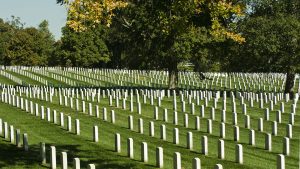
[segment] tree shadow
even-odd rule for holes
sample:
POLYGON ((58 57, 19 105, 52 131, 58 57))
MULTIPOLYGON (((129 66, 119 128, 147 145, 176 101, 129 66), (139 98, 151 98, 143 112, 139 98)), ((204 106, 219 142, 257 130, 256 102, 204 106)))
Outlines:
MULTIPOLYGON (((141 168, 144 164, 137 160, 131 160, 125 156, 118 154, 111 150, 96 146, 94 150, 86 149, 81 147, 81 145, 58 145, 54 143, 46 143, 46 164, 41 164, 40 153, 40 144, 30 145, 29 147, 29 151, 24 151, 23 147, 17 147, 13 144, 7 141, 2 138, 0 141, 0 168, 9 167, 11 166, 23 168, 49 168, 50 164, 50 146, 54 145, 56 149, 56 157, 57 167, 61 166, 61 152, 67 152, 68 162, 68 166, 71 167, 73 166, 73 158, 80 158, 80 166, 84 168, 89 164, 94 163, 98 168, 117 169, 124 169, 141 168)), ((148 166, 145 168, 154 168, 154 166, 148 166)))
MULTIPOLYGON (((23 151, 25 150, 21 147, 17 147, 9 142, 5 141, 2 139, 0 142, 0 168, 6 167, 9 166, 18 166, 16 165, 28 166, 30 169, 30 166, 34 166, 39 165, 39 147, 34 145, 29 147, 29 151, 23 151)), ((41 166, 41 168, 46 168, 45 166, 41 166)))

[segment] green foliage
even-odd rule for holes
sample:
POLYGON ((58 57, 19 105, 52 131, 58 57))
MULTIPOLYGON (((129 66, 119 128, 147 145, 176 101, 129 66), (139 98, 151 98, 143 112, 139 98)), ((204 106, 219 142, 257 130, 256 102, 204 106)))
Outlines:
MULTIPOLYGON (((124 10, 117 12, 116 18, 111 27, 111 28, 115 34, 124 34, 121 45, 123 50, 123 66, 136 69, 176 69, 178 63, 183 62, 201 62, 201 60, 210 60, 209 47, 211 42, 221 40, 211 36, 208 29, 211 25, 210 20, 210 16, 206 13, 202 13, 201 16, 195 14, 195 6, 191 2, 183 5, 183 1, 178 1, 174 2, 168 1, 141 1, 131 4, 124 10)), ((205 66, 202 70, 207 71, 211 66, 205 66)), ((200 64, 197 63, 197 69, 199 69, 200 64)), ((206 65, 210 64, 202 64, 206 65)))
POLYGON ((68 66, 93 67, 98 67, 102 66, 109 61, 110 57, 110 53, 104 40, 106 35, 105 31, 100 25, 99 27, 87 30, 88 31, 78 33, 67 27, 63 27, 63 32, 62 43, 60 49, 61 64, 68 66))
POLYGON ((0 20, 0 55, 1 59, 0 64, 7 65, 13 65, 36 66, 44 66, 48 65, 48 57, 52 54, 54 41, 53 35, 49 32, 48 25, 48 21, 43 21, 40 25, 38 29, 32 27, 28 28, 23 28, 24 24, 20 22, 19 18, 12 17, 12 20, 7 22, 0 20))
POLYGON ((289 3, 285 0, 281 0, 279 1, 261 1, 261 3, 256 3, 254 7, 254 12, 252 13, 238 24, 238 31, 241 32, 246 39, 246 43, 239 45, 229 42, 223 43, 226 59, 227 59, 225 69, 232 71, 245 71, 258 72, 256 71, 267 72, 273 71, 280 72, 295 72, 299 71, 300 59, 300 23, 298 14, 293 13, 294 8, 299 7, 299 1, 289 1, 289 3), (287 12, 289 8, 291 12, 287 12))

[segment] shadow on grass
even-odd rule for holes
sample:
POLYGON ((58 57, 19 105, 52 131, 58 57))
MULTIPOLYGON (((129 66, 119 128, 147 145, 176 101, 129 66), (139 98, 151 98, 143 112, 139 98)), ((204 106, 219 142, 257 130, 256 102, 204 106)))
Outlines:
MULTIPOLYGON (((17 166, 23 166, 19 168, 25 168, 25 166, 29 168, 31 167, 29 166, 35 166, 39 165, 39 150, 37 146, 35 146, 29 147, 29 151, 24 151, 24 150, 21 146, 21 148, 16 147, 15 145, 10 143, 11 142, 6 141, 2 138, 1 137, 0 144, 0 168, 2 168, 6 167, 13 166, 17 168, 17 166)), ((40 166, 40 168, 45 168, 42 166, 40 166)))
MULTIPOLYGON (((153 166, 147 165, 149 166, 145 167, 145 164, 136 160, 129 159, 128 157, 118 154, 112 150, 111 150, 94 145, 96 146, 91 150, 91 147, 83 147, 80 145, 58 145, 52 144, 56 146, 57 161, 57 166, 61 166, 61 152, 65 151, 66 153, 67 151, 68 161, 68 165, 69 167, 73 166, 73 159, 75 158, 79 158, 80 160, 80 166, 84 168, 89 164, 95 164, 96 168, 115 169, 128 169, 151 168, 156 168, 153 166)), ((53 145, 51 144, 46 144, 46 160, 48 164, 47 166, 49 166, 50 156, 50 145, 53 145)))
POLYGON ((89 164, 94 163, 98 168, 115 169, 120 169, 147 168, 155 168, 149 165, 146 168, 141 162, 135 161, 131 161, 126 157, 121 155, 117 155, 114 151, 96 147, 94 151, 88 149, 84 150, 80 145, 66 145, 46 144, 46 165, 41 165, 40 152, 40 145, 29 145, 29 151, 25 151, 22 147, 19 148, 7 141, 1 138, 0 143, 0 168, 49 168, 50 164, 50 145, 55 145, 56 149, 56 155, 57 167, 61 166, 61 152, 67 152, 68 160, 68 166, 71 167, 73 166, 73 158, 77 157, 80 158, 80 163, 81 167, 85 168, 89 164))

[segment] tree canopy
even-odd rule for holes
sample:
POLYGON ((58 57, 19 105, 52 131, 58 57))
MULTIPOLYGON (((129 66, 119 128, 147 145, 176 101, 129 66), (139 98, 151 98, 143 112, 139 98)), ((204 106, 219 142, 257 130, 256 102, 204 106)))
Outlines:
POLYGON ((26 28, 22 27, 25 25, 18 19, 20 18, 12 17, 12 20, 6 22, 0 19, 0 64, 7 65, 14 65, 37 66, 44 66, 48 65, 48 58, 53 51, 53 45, 55 41, 53 37, 48 28, 48 22, 43 20, 37 29, 32 27, 26 28))
POLYGON ((207 44, 213 41, 222 41, 226 39, 231 39, 240 43, 246 40, 239 34, 234 32, 235 20, 242 16, 244 12, 244 4, 238 0, 226 1, 188 0, 180 0, 176 1, 170 0, 165 1, 155 0, 150 1, 128 0, 127 1, 115 0, 98 1, 94 0, 76 0, 74 1, 64 1, 68 8, 68 17, 67 26, 77 32, 82 32, 91 27, 95 27, 98 25, 105 25, 116 32, 126 34, 126 39, 120 45, 124 49, 123 53, 128 65, 139 65, 143 68, 167 69, 170 72, 169 87, 175 89, 177 81, 177 67, 180 62, 195 60, 200 60, 207 57, 207 44))
POLYGON ((247 39, 245 43, 238 45, 229 41, 223 44, 224 49, 222 54, 224 54, 226 60, 224 65, 227 71, 259 72, 280 72, 287 73, 286 87, 285 92, 292 93, 292 89, 294 82, 295 73, 300 71, 300 17, 299 13, 300 9, 300 2, 292 0, 273 0, 253 1, 253 0, 248 3, 252 8, 248 15, 244 19, 239 21, 237 25, 237 31, 239 32, 247 39))

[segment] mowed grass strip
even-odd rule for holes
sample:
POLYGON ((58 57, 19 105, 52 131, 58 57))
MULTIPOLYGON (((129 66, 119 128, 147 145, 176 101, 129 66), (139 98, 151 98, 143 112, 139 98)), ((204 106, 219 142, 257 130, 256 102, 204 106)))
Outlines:
POLYGON ((0 75, 0 84, 11 85, 17 85, 17 83, 9 79, 4 76, 0 75))

